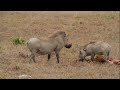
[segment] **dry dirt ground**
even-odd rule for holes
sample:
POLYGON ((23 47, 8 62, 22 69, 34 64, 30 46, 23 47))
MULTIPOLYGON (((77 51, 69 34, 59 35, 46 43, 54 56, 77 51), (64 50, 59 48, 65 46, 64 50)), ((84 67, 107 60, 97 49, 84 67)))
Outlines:
POLYGON ((111 65, 107 63, 105 64, 94 63, 80 62, 75 62, 78 58, 79 47, 91 41, 100 41, 98 40, 104 41, 109 43, 112 47, 111 55, 115 57, 117 59, 119 59, 119 29, 120 25, 119 12, 115 11, 103 11, 105 12, 99 11, 93 11, 89 12, 85 11, 86 12, 80 11, 69 11, 71 12, 63 11, 34 11, 36 12, 30 11, 29 12, 25 11, 18 12, 12 11, 0 11, 0 78, 3 79, 18 79, 18 76, 24 74, 32 76, 33 79, 119 79, 120 77, 120 66, 118 65, 111 65), (27 40, 32 37, 38 37, 36 38, 44 37, 57 30, 61 30, 66 31, 69 35, 69 40, 72 44, 73 45, 71 49, 69 49, 63 48, 61 52, 60 53, 60 62, 58 65, 56 62, 56 58, 54 54, 54 52, 49 62, 47 62, 47 57, 46 55, 37 57, 36 58, 37 63, 29 63, 29 58, 25 58, 19 55, 19 51, 20 52, 26 55, 30 53, 28 49, 25 44, 21 45, 13 45, 12 40, 12 38, 20 36, 26 40, 27 40))

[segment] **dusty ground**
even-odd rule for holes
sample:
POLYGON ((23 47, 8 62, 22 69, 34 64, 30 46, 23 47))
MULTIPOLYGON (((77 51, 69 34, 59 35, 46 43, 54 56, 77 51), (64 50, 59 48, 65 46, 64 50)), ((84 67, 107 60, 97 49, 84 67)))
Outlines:
POLYGON ((119 12, 111 12, 113 11, 103 12, 92 12, 85 12, 81 11, 77 12, 65 12, 61 11, 61 12, 44 11, 34 12, 28 11, 30 12, 24 12, 0 11, 0 78, 3 79, 17 79, 19 75, 25 74, 30 75, 31 75, 33 79, 119 79, 120 77, 120 67, 117 65, 111 65, 107 63, 105 64, 81 62, 75 62, 78 57, 78 53, 79 47, 91 41, 97 41, 101 40, 107 42, 112 46, 112 50, 111 55, 115 57, 117 59, 119 59, 119 27, 120 23, 119 16, 119 12), (28 64, 29 58, 24 58, 20 56, 18 52, 20 52, 24 54, 28 54, 30 53, 25 44, 16 46, 12 44, 12 38, 18 36, 22 37, 26 40, 32 37, 38 37, 36 38, 44 37, 56 30, 62 30, 66 31, 69 35, 69 40, 73 45, 71 49, 65 49, 67 48, 62 49, 61 53, 60 54, 60 62, 58 65, 56 62, 56 58, 54 54, 54 52, 51 59, 48 63, 47 61, 47 57, 46 55, 42 56, 36 58, 37 63, 34 63, 28 64))

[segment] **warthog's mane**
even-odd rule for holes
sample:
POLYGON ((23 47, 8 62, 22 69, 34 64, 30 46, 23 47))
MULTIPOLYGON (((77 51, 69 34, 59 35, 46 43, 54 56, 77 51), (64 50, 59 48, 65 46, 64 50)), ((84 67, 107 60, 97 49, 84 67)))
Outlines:
POLYGON ((63 31, 56 31, 46 37, 40 37, 39 40, 46 42, 53 42, 54 39, 60 35, 66 34, 65 35, 67 34, 63 31))
POLYGON ((93 41, 89 42, 89 43, 84 45, 83 47, 82 45, 82 48, 84 51, 86 47, 91 44, 95 44, 97 42, 94 41, 93 41))
POLYGON ((47 37, 52 38, 54 38, 58 36, 59 35, 65 34, 65 35, 67 34, 63 31, 57 31, 53 33, 49 36, 47 37))

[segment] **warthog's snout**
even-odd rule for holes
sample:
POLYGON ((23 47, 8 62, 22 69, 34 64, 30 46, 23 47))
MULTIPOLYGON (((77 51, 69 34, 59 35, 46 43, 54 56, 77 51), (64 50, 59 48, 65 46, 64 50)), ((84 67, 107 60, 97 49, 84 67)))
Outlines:
POLYGON ((67 48, 71 48, 72 46, 72 44, 66 44, 65 47, 67 48))

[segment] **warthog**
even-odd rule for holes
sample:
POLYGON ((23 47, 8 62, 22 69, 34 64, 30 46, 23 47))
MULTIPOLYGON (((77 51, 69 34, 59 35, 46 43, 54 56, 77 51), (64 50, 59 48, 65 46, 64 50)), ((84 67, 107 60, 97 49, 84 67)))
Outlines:
POLYGON ((57 59, 57 63, 59 63, 59 53, 63 47, 70 48, 71 48, 72 44, 68 44, 68 38, 65 32, 63 31, 57 31, 55 32, 49 36, 47 37, 45 38, 47 39, 41 39, 43 38, 39 39, 35 38, 31 38, 27 41, 27 45, 29 49, 31 51, 30 60, 31 63, 32 58, 34 62, 36 62, 35 59, 35 55, 37 54, 41 55, 45 55, 48 54, 48 62, 51 57, 51 53, 54 52, 55 52, 57 59))
POLYGON ((91 56, 91 60, 94 60, 95 55, 102 53, 100 54, 103 55, 104 55, 104 59, 105 61, 108 60, 109 55, 111 50, 111 47, 108 43, 100 41, 96 41, 98 42, 91 42, 88 44, 82 47, 82 49, 80 49, 79 56, 79 61, 81 61, 85 60, 86 55, 87 56, 91 56))

